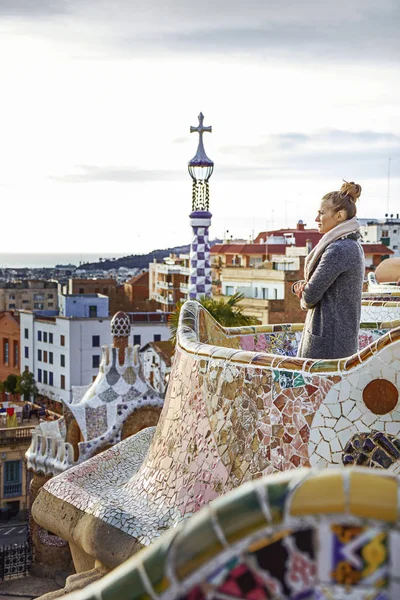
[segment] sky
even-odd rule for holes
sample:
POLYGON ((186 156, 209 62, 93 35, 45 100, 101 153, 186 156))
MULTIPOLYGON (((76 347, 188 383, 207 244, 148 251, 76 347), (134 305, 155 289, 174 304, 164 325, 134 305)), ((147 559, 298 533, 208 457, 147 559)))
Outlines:
POLYGON ((213 131, 204 135, 205 150, 216 165, 210 181, 211 239, 229 236, 247 238, 267 228, 294 226, 300 218, 311 227, 322 195, 341 186, 342 179, 362 184, 359 217, 379 217, 400 211, 400 9, 399 0, 337 0, 333 3, 319 0, 205 0, 199 4, 182 0, 0 0, 0 194, 2 209, 0 253, 64 252, 97 253, 101 256, 137 253, 190 242, 191 181, 186 166, 197 150, 198 134, 189 134, 201 110, 213 131))

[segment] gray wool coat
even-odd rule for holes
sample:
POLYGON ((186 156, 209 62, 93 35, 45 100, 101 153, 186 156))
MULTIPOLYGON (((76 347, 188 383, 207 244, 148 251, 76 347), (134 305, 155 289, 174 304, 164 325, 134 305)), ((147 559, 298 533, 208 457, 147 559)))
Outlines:
POLYGON ((361 312, 362 289, 365 269, 364 254, 357 233, 335 241, 325 249, 304 290, 301 302, 301 307, 308 310, 302 337, 297 356, 317 359, 330 359, 343 358, 354 354, 358 349, 358 337, 361 312))

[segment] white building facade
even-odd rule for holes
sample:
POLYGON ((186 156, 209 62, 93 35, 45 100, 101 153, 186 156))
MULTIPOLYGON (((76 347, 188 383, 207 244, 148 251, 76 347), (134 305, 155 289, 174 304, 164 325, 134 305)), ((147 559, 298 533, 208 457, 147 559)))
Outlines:
POLYGON ((362 230, 360 230, 363 238, 363 242, 368 243, 382 243, 392 249, 394 253, 390 257, 400 257, 400 221, 399 214, 396 214, 396 217, 392 216, 381 219, 358 219, 362 230))
POLYGON ((53 400, 70 402, 72 398, 72 386, 82 386, 91 383, 97 375, 101 358, 101 345, 111 344, 110 317, 95 318, 53 317, 35 316, 32 312, 20 311, 21 347, 21 372, 28 370, 34 374, 39 393, 53 400))
POLYGON ((109 297, 101 294, 67 294, 65 295, 59 295, 59 312, 60 316, 64 316, 82 318, 90 317, 91 318, 95 317, 108 318, 109 302, 109 297))
POLYGON ((168 323, 168 314, 161 312, 136 312, 134 313, 127 313, 131 322, 131 335, 129 341, 133 346, 138 345, 142 348, 150 342, 167 341, 171 338, 171 332, 168 323))

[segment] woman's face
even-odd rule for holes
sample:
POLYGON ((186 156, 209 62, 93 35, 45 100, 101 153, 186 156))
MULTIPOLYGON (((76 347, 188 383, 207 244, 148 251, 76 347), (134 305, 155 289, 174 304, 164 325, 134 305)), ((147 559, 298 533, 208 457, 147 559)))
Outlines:
POLYGON ((330 206, 329 202, 325 200, 322 200, 315 220, 317 223, 319 232, 323 234, 327 233, 340 223, 345 220, 345 216, 342 211, 334 212, 330 206))

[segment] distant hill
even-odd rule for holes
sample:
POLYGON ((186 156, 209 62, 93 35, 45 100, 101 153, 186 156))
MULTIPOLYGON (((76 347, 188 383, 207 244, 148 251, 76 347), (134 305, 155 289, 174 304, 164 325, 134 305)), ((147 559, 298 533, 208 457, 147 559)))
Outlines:
MULTIPOLYGON (((79 269, 92 270, 100 270, 117 269, 120 267, 144 269, 148 269, 149 263, 154 261, 155 258, 158 262, 162 262, 163 258, 167 257, 171 254, 188 254, 190 251, 190 245, 184 245, 163 249, 158 249, 146 254, 131 255, 113 260, 107 259, 100 262, 86 263, 80 265, 79 269)), ((210 247, 222 241, 217 239, 210 242, 210 247)))

